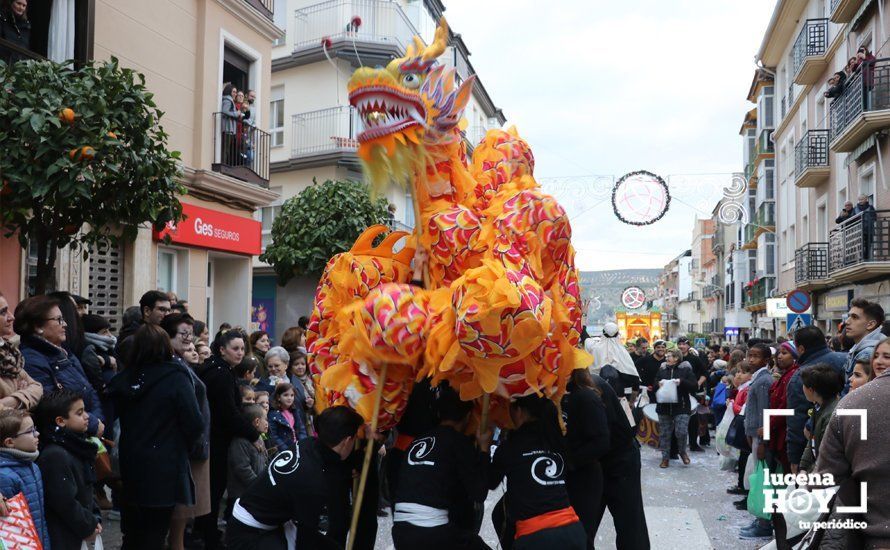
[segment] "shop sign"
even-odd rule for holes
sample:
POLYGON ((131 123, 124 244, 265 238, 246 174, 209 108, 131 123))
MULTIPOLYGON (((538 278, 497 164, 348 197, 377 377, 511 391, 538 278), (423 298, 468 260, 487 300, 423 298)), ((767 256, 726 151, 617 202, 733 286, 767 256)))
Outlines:
POLYGON ((824 298, 824 308, 826 311, 841 312, 847 312, 849 309, 849 304, 851 300, 851 291, 847 290, 842 291, 838 291, 826 294, 824 298))
POLYGON ((261 254, 262 232, 262 224, 255 220, 189 204, 182 203, 183 212, 185 219, 176 224, 169 223, 161 232, 155 232, 155 240, 161 240, 168 235, 173 243, 242 254, 257 255, 261 254))
MULTIPOLYGON (((786 319, 788 314, 793 312, 789 309, 785 298, 769 298, 767 301, 767 317, 778 319, 786 319)), ((802 313, 812 313, 812 307, 802 313)))

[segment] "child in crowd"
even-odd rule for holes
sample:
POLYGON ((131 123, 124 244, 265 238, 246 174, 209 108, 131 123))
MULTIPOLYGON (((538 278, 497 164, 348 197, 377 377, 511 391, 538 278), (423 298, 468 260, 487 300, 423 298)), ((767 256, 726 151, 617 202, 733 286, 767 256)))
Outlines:
POLYGON ((44 548, 51 548, 47 527, 44 500, 44 489, 41 473, 35 462, 39 455, 38 446, 38 432, 30 415, 24 411, 7 409, 0 412, 0 466, 0 492, 3 500, 11 498, 21 492, 25 497, 38 535, 44 548))
POLYGON ((305 418, 307 434, 314 435, 313 422, 313 412, 315 401, 315 393, 314 384, 311 377, 308 372, 306 354, 296 351, 292 357, 292 370, 293 374, 301 383, 305 391, 305 405, 306 411, 305 418))
POLYGON ((82 395, 67 389, 61 389, 44 396, 37 409, 40 431, 41 452, 37 460, 43 479, 46 508, 46 516, 51 548, 56 549, 79 549, 83 541, 92 542, 102 531, 100 512, 95 502, 93 485, 95 481, 94 464, 98 447, 86 438, 89 422, 82 395))
POLYGON ((246 357, 239 364, 232 368, 232 372, 235 377, 238 384, 241 385, 252 385, 256 383, 255 374, 257 366, 256 362, 252 358, 246 357))
MULTIPOLYGON (((747 361, 743 360, 739 365, 733 377, 733 385, 735 389, 735 396, 729 402, 734 414, 737 416, 741 414, 747 399, 748 390, 753 372, 752 368, 747 361)), ((744 474, 747 462, 750 452, 744 450, 740 450, 737 473, 738 473, 736 485, 727 489, 728 494, 744 496, 741 500, 733 502, 737 509, 743 510, 747 509, 747 491, 744 487, 744 474)))
POLYGON ((855 390, 874 379, 874 372, 871 365, 871 361, 864 357, 862 357, 856 361, 850 379, 850 391, 855 390))
POLYGON ((190 365, 198 365, 201 361, 200 357, 197 351, 194 343, 190 342, 184 345, 182 353, 182 358, 190 365))
POLYGON ((198 353, 199 359, 199 363, 203 364, 206 359, 209 359, 212 354, 210 347, 202 341, 198 341, 196 344, 196 350, 198 353))
POLYGON ((269 427, 269 435, 278 453, 290 449, 294 449, 298 440, 303 439, 308 436, 301 420, 301 416, 297 410, 295 404, 296 393, 293 385, 286 383, 281 383, 276 386, 271 402, 272 410, 268 413, 269 427))
MULTIPOLYGON (((230 444, 228 456, 228 481, 227 490, 230 501, 234 501, 241 496, 246 488, 260 475, 264 472, 268 461, 268 456, 265 450, 260 451, 253 443, 244 437, 236 437, 230 444)), ((265 412, 260 405, 250 404, 242 407, 242 414, 245 420, 252 425, 261 436, 269 430, 269 423, 265 412)))
POLYGON ((269 392, 265 391, 254 391, 255 399, 255 404, 259 405, 263 407, 265 413, 268 415, 270 408, 270 401, 269 392))
POLYGON ((249 385, 239 385, 240 396, 242 405, 255 403, 255 393, 253 387, 249 385))
POLYGON ((804 393, 808 401, 814 404, 814 410, 812 415, 813 429, 809 442, 804 451, 800 462, 799 471, 811 472, 815 464, 822 438, 839 400, 839 395, 844 387, 844 379, 840 372, 825 364, 819 364, 801 372, 801 377, 804 393))

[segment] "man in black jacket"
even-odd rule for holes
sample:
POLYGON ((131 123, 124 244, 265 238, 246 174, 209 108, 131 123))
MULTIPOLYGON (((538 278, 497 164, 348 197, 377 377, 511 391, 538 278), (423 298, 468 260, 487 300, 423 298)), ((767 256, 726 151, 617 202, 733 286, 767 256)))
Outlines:
POLYGON ((338 406, 326 410, 316 418, 315 427, 319 437, 301 440, 295 449, 281 452, 271 461, 266 474, 254 481, 234 504, 233 517, 227 528, 228 550, 283 550, 296 547, 302 550, 334 549, 342 546, 319 531, 319 519, 331 498, 338 498, 341 492, 330 488, 342 486, 350 471, 341 466, 354 450, 357 432, 364 422, 361 416, 346 407, 338 406))
MULTIPOLYGON (((682 360, 690 364, 697 380, 697 389, 690 393, 697 394, 707 391, 706 384, 707 380, 708 368, 705 361, 694 352, 687 337, 679 337, 677 346, 683 355, 682 360)), ((694 411, 690 411, 690 416, 688 428, 688 441, 690 450, 696 452, 702 452, 703 450, 698 441, 700 417, 694 411)), ((703 437, 701 442, 705 444, 709 443, 709 437, 703 437)))
POLYGON ((488 449, 491 443, 491 430, 476 435, 476 448, 473 441, 464 435, 472 410, 472 402, 461 401, 457 393, 449 387, 440 387, 434 406, 440 424, 414 440, 401 461, 399 469, 399 481, 394 497, 393 539, 396 549, 424 548, 428 550, 457 548, 472 549, 489 549, 475 530, 474 519, 465 513, 473 509, 476 503, 484 502, 487 492, 488 449))
POLYGON ((596 524, 597 531, 607 506, 612 516, 616 533, 616 549, 621 550, 648 550, 650 546, 641 490, 641 466, 639 446, 635 434, 617 395, 608 383, 598 375, 591 374, 593 381, 600 392, 605 409, 609 432, 609 448, 600 458, 604 481, 602 498, 596 524))

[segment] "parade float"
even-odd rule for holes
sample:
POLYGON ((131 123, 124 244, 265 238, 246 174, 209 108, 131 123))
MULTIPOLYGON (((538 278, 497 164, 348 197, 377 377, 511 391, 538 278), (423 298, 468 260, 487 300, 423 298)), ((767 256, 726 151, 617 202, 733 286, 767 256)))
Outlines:
MULTIPOLYGON (((460 82, 455 72, 436 61, 447 46, 448 28, 442 20, 429 46, 416 37, 404 57, 392 60, 385 68, 360 67, 348 82, 349 99, 364 123, 358 150, 366 181, 379 193, 394 181, 410 189, 414 202, 416 226, 412 235, 378 226, 367 228, 351 249, 330 259, 320 280, 309 325, 307 341, 312 375, 317 388, 317 410, 343 404, 361 413, 374 432, 393 428, 402 414, 414 384, 427 377, 434 386, 446 380, 466 400, 476 400, 479 420, 509 427, 508 405, 513 399, 533 393, 559 401, 572 369, 588 367, 593 359, 578 347, 582 312, 569 220, 564 209, 535 182, 533 151, 514 128, 489 131, 468 157, 462 115, 473 90, 474 76, 460 82), (412 259, 423 262, 422 284, 412 284, 412 259)), ((363 471, 357 498, 361 498, 365 475, 363 471)))

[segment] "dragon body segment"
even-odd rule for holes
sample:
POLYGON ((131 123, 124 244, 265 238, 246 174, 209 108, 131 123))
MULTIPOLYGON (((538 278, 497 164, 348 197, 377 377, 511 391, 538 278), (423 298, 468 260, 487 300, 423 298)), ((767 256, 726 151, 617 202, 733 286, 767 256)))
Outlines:
POLYGON ((492 419, 503 425, 509 423, 508 400, 536 392, 559 399, 572 369, 589 365, 591 358, 577 348, 581 326, 580 294, 568 218, 563 208, 534 181, 534 155, 515 129, 490 130, 468 158, 460 120, 472 92, 473 76, 459 83, 455 71, 436 63, 446 46, 448 31, 443 20, 430 47, 417 37, 403 58, 393 60, 384 68, 358 68, 348 83, 350 100, 362 118, 366 129, 359 135, 359 153, 368 182, 380 191, 393 180, 410 187, 416 204, 418 234, 391 233, 375 248, 371 243, 386 231, 381 225, 367 229, 350 251, 332 257, 319 283, 308 333, 311 372, 319 388, 318 409, 346 403, 371 420, 374 394, 383 364, 388 366, 378 427, 390 429, 398 420, 415 381, 429 376, 435 385, 446 379, 467 400, 491 393, 492 419), (428 251, 428 277, 424 288, 410 285, 410 260, 418 246, 428 251), (402 238, 408 242, 397 254, 392 247, 402 238))

